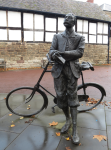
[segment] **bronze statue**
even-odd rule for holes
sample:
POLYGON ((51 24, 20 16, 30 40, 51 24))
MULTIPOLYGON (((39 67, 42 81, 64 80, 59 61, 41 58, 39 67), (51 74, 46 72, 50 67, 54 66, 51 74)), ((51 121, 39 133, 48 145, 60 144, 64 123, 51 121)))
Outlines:
POLYGON ((77 94, 77 81, 80 76, 81 69, 80 67, 79 60, 77 60, 83 56, 83 55, 85 44, 85 38, 75 32, 74 33, 73 27, 75 24, 75 16, 71 13, 70 13, 66 15, 64 21, 64 25, 66 28, 66 29, 63 33, 57 34, 55 34, 53 39, 51 47, 49 52, 50 56, 50 57, 55 63, 53 66, 52 71, 52 75, 54 78, 54 87, 56 92, 57 98, 57 103, 58 107, 62 109, 64 113, 66 118, 66 122, 64 126, 62 127, 61 132, 62 133, 66 133, 71 125, 71 122, 69 112, 69 108, 70 106, 70 110, 72 119, 73 130, 72 135, 72 140, 74 144, 79 144, 79 137, 77 133, 77 107, 79 106, 79 102, 77 94), (57 59, 57 58, 61 56, 62 56, 63 60, 65 59, 66 60, 62 62, 64 63, 59 63, 57 59))

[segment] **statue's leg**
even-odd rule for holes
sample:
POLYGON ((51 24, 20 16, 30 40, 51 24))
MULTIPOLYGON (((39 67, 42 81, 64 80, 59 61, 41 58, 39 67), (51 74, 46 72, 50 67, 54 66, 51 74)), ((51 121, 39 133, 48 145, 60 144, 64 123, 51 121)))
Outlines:
POLYGON ((62 109, 64 113, 66 118, 66 122, 64 126, 62 127, 61 132, 62 133, 66 133, 70 127, 71 126, 71 122, 69 112, 69 107, 68 106, 64 108, 62 108, 62 109))
POLYGON ((64 114, 65 114, 66 120, 66 122, 64 126, 62 127, 61 132, 62 133, 63 133, 67 132, 71 124, 70 116, 69 113, 69 109, 67 99, 66 93, 67 91, 67 82, 65 81, 67 81, 65 77, 63 71, 59 77, 54 79, 54 87, 56 92, 57 98, 57 103, 58 107, 62 109, 64 114))
POLYGON ((72 127, 73 125, 72 129, 73 127, 72 136, 72 140, 74 144, 79 144, 79 137, 77 131, 77 107, 70 107, 70 109, 72 120, 72 127))
POLYGON ((68 101, 68 105, 70 108, 71 115, 72 119, 72 129, 73 127, 72 136, 72 140, 74 144, 79 144, 79 137, 77 133, 77 111, 78 113, 77 108, 80 104, 79 103, 77 92, 77 83, 78 79, 74 77, 74 76, 69 66, 68 70, 69 69, 67 76, 68 80, 67 85, 67 91, 68 101))

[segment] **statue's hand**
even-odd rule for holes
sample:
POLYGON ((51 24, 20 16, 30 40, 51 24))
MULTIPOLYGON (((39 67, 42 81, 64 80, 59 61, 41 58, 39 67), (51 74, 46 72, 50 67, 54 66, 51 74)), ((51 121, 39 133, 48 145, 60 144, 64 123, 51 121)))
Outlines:
POLYGON ((52 59, 56 61, 56 57, 57 58, 56 56, 59 56, 60 56, 60 55, 59 51, 57 51, 52 54, 52 59))

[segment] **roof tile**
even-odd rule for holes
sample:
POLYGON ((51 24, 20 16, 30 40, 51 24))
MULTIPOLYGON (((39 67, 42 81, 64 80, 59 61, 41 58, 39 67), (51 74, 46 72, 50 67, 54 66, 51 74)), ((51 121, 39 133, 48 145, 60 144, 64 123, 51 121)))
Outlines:
POLYGON ((62 14, 73 13, 77 16, 87 17, 92 18, 99 19, 107 21, 111 21, 111 20, 102 10, 98 5, 93 3, 83 2, 71 0, 0 0, 0 6, 5 7, 17 8, 22 9, 36 10, 38 11, 49 12, 62 14))

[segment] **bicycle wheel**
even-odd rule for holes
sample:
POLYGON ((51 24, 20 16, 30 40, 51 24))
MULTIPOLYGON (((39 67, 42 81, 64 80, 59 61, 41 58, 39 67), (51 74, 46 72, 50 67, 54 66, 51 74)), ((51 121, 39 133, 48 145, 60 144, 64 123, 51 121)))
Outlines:
POLYGON ((80 105, 78 108, 78 112, 82 112, 91 110, 92 109, 96 109, 95 107, 100 104, 104 96, 106 96, 106 93, 103 87, 95 83, 85 83, 85 87, 86 95, 84 95, 83 85, 78 86, 78 92, 77 90, 78 96, 78 97, 80 105))
POLYGON ((13 113, 20 116, 29 117, 39 113, 45 108, 46 108, 48 104, 48 100, 46 94, 42 91, 39 89, 38 88, 34 95, 32 99, 27 103, 25 103, 26 98, 28 98, 32 92, 34 88, 28 87, 21 87, 16 89, 15 89, 8 94, 6 98, 6 104, 8 109, 13 113))

